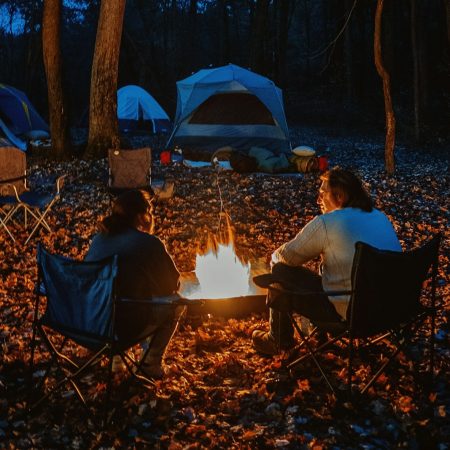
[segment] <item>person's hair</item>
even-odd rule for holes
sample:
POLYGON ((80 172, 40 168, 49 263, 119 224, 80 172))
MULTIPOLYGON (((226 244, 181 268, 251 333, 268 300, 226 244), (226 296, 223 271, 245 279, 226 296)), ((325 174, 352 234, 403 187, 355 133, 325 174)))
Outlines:
POLYGON ((361 180, 351 171, 336 166, 323 174, 320 179, 328 182, 328 187, 332 196, 336 199, 340 197, 343 201, 342 206, 357 208, 367 212, 371 212, 373 208, 373 202, 371 196, 364 187, 361 180))
POLYGON ((147 191, 141 190, 134 190, 123 193, 114 200, 111 214, 100 221, 99 226, 100 232, 106 234, 116 234, 122 232, 129 227, 137 228, 139 221, 139 217, 146 215, 148 222, 148 232, 152 232, 154 220, 153 213, 152 197, 147 191))

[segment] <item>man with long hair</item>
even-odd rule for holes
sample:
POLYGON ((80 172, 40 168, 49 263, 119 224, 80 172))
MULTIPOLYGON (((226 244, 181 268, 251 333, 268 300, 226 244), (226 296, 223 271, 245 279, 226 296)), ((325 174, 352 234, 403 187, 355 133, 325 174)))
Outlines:
MULTIPOLYGON (((99 222, 99 232, 93 239, 85 260, 90 261, 98 260, 117 254, 119 267, 117 282, 118 293, 120 297, 140 300, 175 294, 179 286, 179 272, 161 240, 153 234, 154 222, 152 198, 148 192, 141 190, 133 190, 121 195, 114 201, 111 214, 99 222)), ((119 339, 125 341, 130 340, 153 331, 153 336, 150 342, 150 349, 140 368, 150 378, 161 378, 164 374, 162 363, 163 354, 176 328, 177 322, 177 312, 175 307, 167 305, 153 305, 119 304, 115 319, 119 339)))
MULTIPOLYGON (((272 273, 268 279, 280 283, 280 287, 300 289, 312 293, 301 297, 295 297, 269 290, 267 302, 270 306, 275 301, 288 303, 296 312, 313 322, 331 322, 345 319, 349 296, 331 297, 326 296, 326 291, 336 291, 351 290, 351 272, 356 242, 360 241, 384 250, 401 251, 401 246, 391 223, 386 215, 373 207, 372 199, 359 178, 350 171, 336 167, 321 175, 321 184, 317 201, 322 213, 305 225, 295 238, 279 247, 272 255, 272 273), (320 275, 312 271, 302 265, 318 257, 321 258, 320 275)), ((284 349, 289 349, 294 345, 293 328, 287 313, 276 311, 270 308, 270 331, 254 330, 252 337, 254 348, 264 354, 273 355, 284 349)))

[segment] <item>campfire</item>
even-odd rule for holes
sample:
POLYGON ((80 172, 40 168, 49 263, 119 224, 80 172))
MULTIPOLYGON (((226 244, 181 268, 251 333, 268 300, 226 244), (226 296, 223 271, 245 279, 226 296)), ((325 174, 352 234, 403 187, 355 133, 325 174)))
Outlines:
POLYGON ((235 252, 233 243, 223 244, 218 243, 216 247, 210 248, 204 255, 197 255, 195 272, 198 282, 198 290, 192 294, 189 298, 210 298, 210 299, 235 297, 247 295, 251 293, 250 280, 250 263, 245 263, 239 260, 235 252))
POLYGON ((194 272, 183 273, 181 291, 184 296, 191 299, 231 299, 252 296, 263 293, 252 283, 252 277, 259 271, 265 271, 265 265, 263 269, 257 268, 257 263, 245 261, 238 257, 236 253, 234 235, 231 227, 227 220, 227 232, 221 234, 217 237, 209 235, 206 246, 199 248, 196 258, 196 266, 194 272))

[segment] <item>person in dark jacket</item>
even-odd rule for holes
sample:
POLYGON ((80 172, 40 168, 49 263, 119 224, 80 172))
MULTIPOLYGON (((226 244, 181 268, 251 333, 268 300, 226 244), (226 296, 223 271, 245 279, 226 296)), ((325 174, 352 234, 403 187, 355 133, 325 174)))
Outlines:
MULTIPOLYGON (((179 287, 179 272, 161 240, 153 234, 154 222, 152 199, 148 192, 134 189, 123 194, 114 201, 111 214, 103 219, 99 225, 100 232, 94 237, 85 259, 87 261, 99 260, 117 254, 119 267, 117 281, 118 296, 125 298, 151 301, 152 297, 176 295, 179 287)), ((146 375, 153 378, 161 378, 164 374, 162 363, 164 352, 177 326, 180 311, 170 305, 156 305, 134 304, 120 304, 116 311, 116 327, 119 339, 125 342, 132 341, 153 331, 153 336, 149 341, 150 349, 141 367, 146 375)))

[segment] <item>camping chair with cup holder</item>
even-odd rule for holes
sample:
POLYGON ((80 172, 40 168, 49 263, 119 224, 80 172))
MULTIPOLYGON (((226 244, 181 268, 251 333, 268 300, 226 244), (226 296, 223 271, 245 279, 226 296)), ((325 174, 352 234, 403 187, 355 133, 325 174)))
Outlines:
POLYGON ((118 298, 116 290, 116 279, 118 271, 118 257, 114 256, 96 262, 76 261, 59 255, 51 254, 39 244, 37 252, 38 278, 36 286, 36 292, 30 362, 30 399, 28 411, 33 411, 51 396, 68 387, 63 396, 68 393, 77 397, 89 412, 97 394, 89 383, 92 379, 100 385, 106 386, 103 405, 102 422, 106 423, 111 399, 113 358, 118 357, 131 375, 131 378, 150 388, 154 387, 154 381, 141 374, 140 363, 129 353, 133 347, 146 341, 153 333, 145 333, 123 343, 117 336, 115 316, 117 307, 121 302, 127 302, 131 308, 134 303, 140 308, 144 305, 166 304, 173 305, 184 305, 188 302, 176 295, 169 298, 135 300, 118 298), (40 343, 50 355, 49 361, 35 363, 37 348, 40 343), (45 305, 41 305, 42 297, 46 297, 45 305), (34 387, 34 378, 41 378, 34 387), (33 395, 37 390, 41 396, 33 395))
POLYGON ((255 284, 286 294, 280 302, 275 301, 270 307, 277 311, 282 311, 288 314, 299 337, 300 342, 299 347, 304 350, 301 356, 288 362, 285 367, 294 378, 309 359, 337 398, 346 397, 352 398, 354 383, 359 383, 359 393, 364 394, 379 378, 401 351, 406 350, 409 343, 422 331, 426 329, 429 337, 429 373, 433 375, 434 353, 435 319, 438 306, 436 302, 436 284, 440 235, 436 236, 422 246, 405 252, 399 252, 380 250, 362 242, 356 243, 351 276, 352 286, 351 291, 329 292, 325 293, 330 297, 350 294, 346 319, 339 322, 323 323, 316 322, 309 334, 303 329, 293 311, 292 305, 296 296, 311 295, 298 289, 284 288, 281 281, 268 274, 254 277, 255 284), (332 352, 337 351, 338 361, 347 354, 346 369, 346 383, 339 383, 330 376, 330 358, 323 357, 324 352, 332 352), (366 356, 371 354, 374 360, 382 360, 377 367, 369 366, 370 375, 359 380, 361 373, 356 374, 356 350, 366 356), (422 289, 427 286, 427 293, 422 296, 422 289), (326 340, 315 338, 319 336, 327 336, 326 340))

